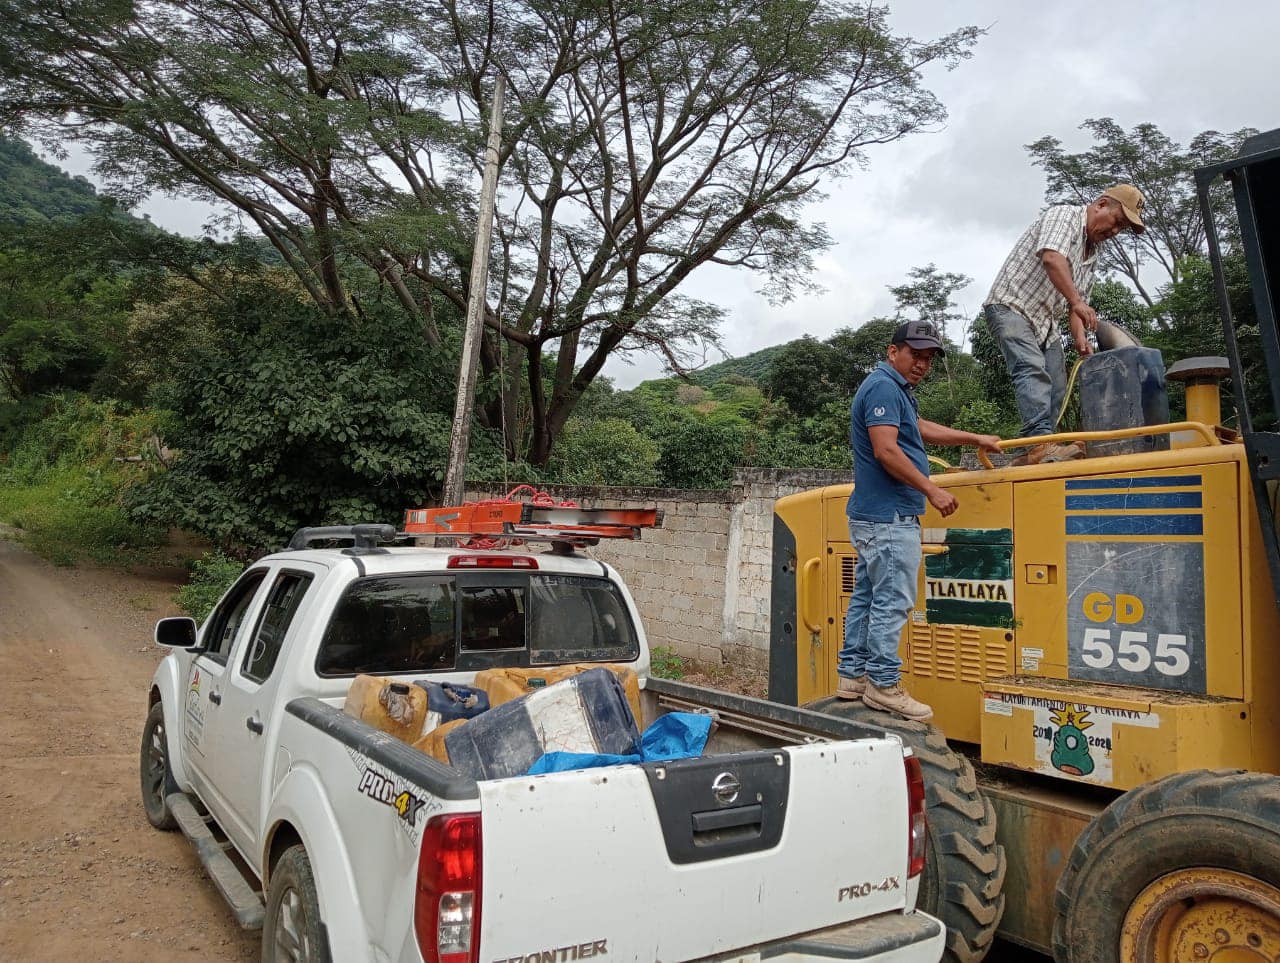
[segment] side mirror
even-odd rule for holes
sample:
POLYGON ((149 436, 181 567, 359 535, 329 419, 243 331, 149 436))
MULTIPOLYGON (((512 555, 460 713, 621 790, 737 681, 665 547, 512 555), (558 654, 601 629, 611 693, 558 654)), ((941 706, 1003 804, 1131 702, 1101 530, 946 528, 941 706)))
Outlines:
POLYGON ((191 648, 196 645, 197 637, 197 625, 194 619, 187 617, 171 617, 158 620, 154 632, 155 643, 162 646, 181 648, 191 648))

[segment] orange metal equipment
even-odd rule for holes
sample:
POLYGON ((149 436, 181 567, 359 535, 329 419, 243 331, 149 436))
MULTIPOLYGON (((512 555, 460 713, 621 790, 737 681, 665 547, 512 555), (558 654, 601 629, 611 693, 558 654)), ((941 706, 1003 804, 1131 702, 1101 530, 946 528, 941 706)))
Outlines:
MULTIPOLYGON (((602 538, 639 539, 641 529, 661 526, 663 513, 656 509, 629 508, 619 509, 583 509, 572 503, 557 503, 544 493, 535 491, 529 486, 520 486, 505 498, 434 508, 410 509, 405 514, 404 534, 563 542, 579 546, 596 544, 602 538), (531 502, 510 500, 524 487, 535 493, 531 502)), ((472 545, 472 547, 499 547, 494 545, 472 545)))

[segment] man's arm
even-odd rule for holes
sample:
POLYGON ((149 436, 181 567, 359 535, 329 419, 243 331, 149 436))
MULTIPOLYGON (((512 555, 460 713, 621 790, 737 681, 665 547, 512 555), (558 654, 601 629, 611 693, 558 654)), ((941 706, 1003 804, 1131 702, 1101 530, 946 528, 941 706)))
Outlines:
POLYGON ((868 430, 875 458, 891 476, 923 493, 944 518, 953 513, 958 504, 954 496, 932 482, 928 475, 921 473, 901 449, 898 443, 898 425, 872 425, 868 430))
POLYGON ((918 424, 922 438, 926 443, 947 446, 970 445, 994 453, 1000 453, 999 437, 995 435, 984 435, 952 428, 920 418, 918 424))
POLYGON ((1076 348, 1081 355, 1088 355, 1093 352, 1085 335, 1085 330, 1096 331, 1098 324, 1096 312, 1091 308, 1075 286, 1070 263, 1066 257, 1056 250, 1045 249, 1040 252, 1041 264, 1054 287, 1067 300, 1070 307, 1069 323, 1076 348))

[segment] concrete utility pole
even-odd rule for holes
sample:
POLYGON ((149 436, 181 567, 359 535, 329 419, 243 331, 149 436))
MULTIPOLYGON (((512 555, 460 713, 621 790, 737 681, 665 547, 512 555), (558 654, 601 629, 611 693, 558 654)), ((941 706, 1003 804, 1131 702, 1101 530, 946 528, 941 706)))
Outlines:
POLYGON ((463 500, 465 479, 479 351, 483 329, 483 316, 486 299, 488 266, 497 187, 504 91, 504 79, 500 73, 496 79, 482 183, 476 239, 472 259, 467 312, 448 462, 442 501, 443 505, 459 505, 463 500))

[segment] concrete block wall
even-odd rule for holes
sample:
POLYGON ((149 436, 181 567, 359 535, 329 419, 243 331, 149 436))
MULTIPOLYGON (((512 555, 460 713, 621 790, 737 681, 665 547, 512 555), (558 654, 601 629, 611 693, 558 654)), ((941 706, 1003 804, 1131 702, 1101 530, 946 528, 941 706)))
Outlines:
MULTIPOLYGON (((665 513, 662 528, 645 531, 639 541, 604 540, 589 553, 619 570, 636 600, 651 646, 670 648, 683 657, 708 665, 732 662, 764 669, 768 658, 773 501, 787 494, 850 480, 847 472, 799 471, 768 469, 739 469, 729 490, 689 490, 644 488, 547 486, 547 492, 559 500, 571 500, 590 508, 634 506, 656 507, 665 513)), ((489 487, 468 487, 467 499, 496 497, 506 493, 489 487)))

